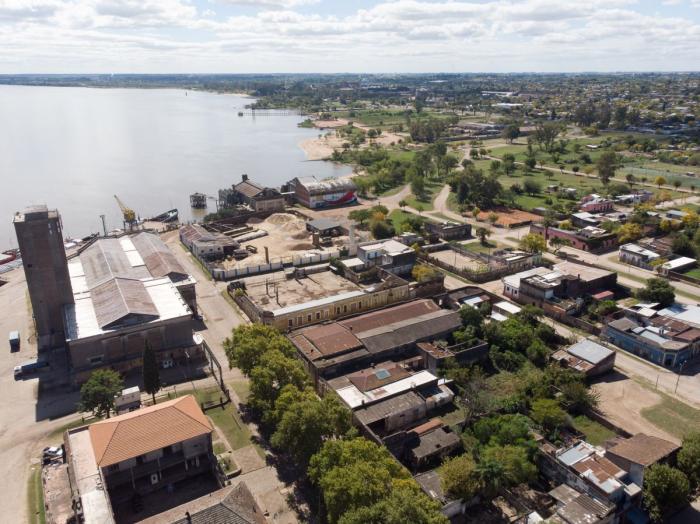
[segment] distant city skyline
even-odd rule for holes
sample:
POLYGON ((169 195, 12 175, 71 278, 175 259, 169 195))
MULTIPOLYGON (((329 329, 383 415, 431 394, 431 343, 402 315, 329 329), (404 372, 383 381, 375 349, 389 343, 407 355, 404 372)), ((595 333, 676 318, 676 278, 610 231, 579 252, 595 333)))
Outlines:
POLYGON ((356 0, 350 1, 328 0, 0 0, 0 73, 202 73, 469 72, 700 71, 700 0, 474 0, 470 1, 356 0))

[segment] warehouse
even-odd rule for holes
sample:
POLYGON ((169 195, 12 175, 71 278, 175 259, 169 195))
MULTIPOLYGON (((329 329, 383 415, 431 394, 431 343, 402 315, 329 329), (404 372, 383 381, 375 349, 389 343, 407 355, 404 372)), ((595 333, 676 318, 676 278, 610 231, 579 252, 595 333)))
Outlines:
POLYGON ((290 192, 294 193, 296 201, 300 204, 311 209, 355 203, 357 200, 355 184, 348 178, 334 178, 318 181, 314 176, 297 178, 288 183, 290 192))

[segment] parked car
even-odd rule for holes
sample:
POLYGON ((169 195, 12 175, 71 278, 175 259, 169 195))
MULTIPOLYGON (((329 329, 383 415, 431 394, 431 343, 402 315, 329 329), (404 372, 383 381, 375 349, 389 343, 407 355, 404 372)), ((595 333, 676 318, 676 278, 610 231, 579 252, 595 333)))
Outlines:
POLYGON ((58 458, 63 456, 63 451, 62 447, 54 446, 50 447, 48 447, 44 448, 43 452, 43 456, 45 457, 58 458))
POLYGON ((30 361, 18 366, 14 366, 14 374, 15 380, 23 376, 30 375, 43 368, 49 366, 49 362, 45 360, 39 360, 37 361, 30 361))

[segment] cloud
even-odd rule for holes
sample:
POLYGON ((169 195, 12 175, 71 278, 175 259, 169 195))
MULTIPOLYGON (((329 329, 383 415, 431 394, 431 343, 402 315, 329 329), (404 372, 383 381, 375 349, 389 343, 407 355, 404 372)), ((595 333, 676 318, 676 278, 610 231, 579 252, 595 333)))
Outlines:
POLYGON ((67 72, 96 71, 178 72, 411 71, 508 71, 684 69, 700 69, 700 25, 689 16, 647 15, 631 0, 517 0, 457 1, 379 0, 372 6, 328 16, 330 0, 325 0, 323 11, 314 12, 315 0, 219 0, 219 4, 234 5, 234 15, 221 15, 191 0, 0 0, 0 39, 3 43, 0 66, 2 72, 35 71, 67 72), (235 10, 244 5, 255 9, 235 10))

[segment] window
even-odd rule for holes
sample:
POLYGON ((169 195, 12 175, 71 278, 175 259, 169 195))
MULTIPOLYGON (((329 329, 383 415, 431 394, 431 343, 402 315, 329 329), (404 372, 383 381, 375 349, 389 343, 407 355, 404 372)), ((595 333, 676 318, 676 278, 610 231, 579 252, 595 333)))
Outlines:
POLYGON ((307 322, 311 322, 312 318, 312 315, 309 313, 307 316, 307 322))
POLYGON ((94 365, 101 364, 103 361, 103 355, 97 355, 99 356, 95 356, 88 358, 88 362, 92 365, 94 365))
POLYGON ((291 328, 293 327, 293 319, 289 318, 291 319, 288 319, 288 327, 291 328))
POLYGON ((343 308, 343 313, 347 313, 347 305, 344 305, 343 308))
POLYGON ((317 312, 316 313, 316 320, 320 320, 321 318, 321 312, 319 311, 317 312))

